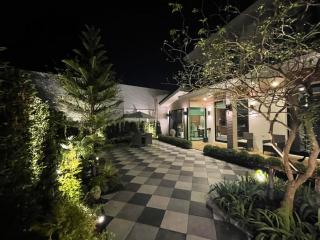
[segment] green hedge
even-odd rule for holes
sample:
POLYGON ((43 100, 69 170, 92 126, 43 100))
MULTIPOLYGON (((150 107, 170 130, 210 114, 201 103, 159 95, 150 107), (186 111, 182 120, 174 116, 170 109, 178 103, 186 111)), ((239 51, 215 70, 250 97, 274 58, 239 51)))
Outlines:
POLYGON ((191 149, 192 147, 192 142, 188 140, 180 138, 173 137, 169 136, 159 135, 158 138, 158 140, 183 148, 187 149, 191 149))
POLYGON ((220 147, 210 145, 206 145, 203 150, 204 154, 204 155, 212 157, 228 162, 243 166, 245 167, 254 169, 259 168, 265 169, 271 167, 269 166, 276 167, 282 167, 282 163, 281 159, 275 157, 271 157, 265 158, 262 156, 258 154, 250 154, 246 151, 238 151, 231 149, 220 148, 220 147))

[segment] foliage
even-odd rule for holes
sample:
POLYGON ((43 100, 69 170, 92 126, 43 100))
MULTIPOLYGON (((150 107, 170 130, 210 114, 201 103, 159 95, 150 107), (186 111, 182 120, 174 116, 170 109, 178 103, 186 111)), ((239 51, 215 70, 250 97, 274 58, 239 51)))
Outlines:
POLYGON ((276 239, 301 240, 313 240, 317 239, 317 235, 316 230, 310 223, 301 221, 300 217, 296 213, 292 216, 289 217, 289 223, 286 223, 286 221, 282 214, 268 210, 264 209, 257 209, 257 217, 251 222, 255 227, 258 234, 256 235, 255 239, 259 240, 276 239))
POLYGON ((302 186, 297 192, 295 200, 295 206, 299 215, 301 219, 301 220, 309 222, 313 224, 318 225, 318 229, 320 230, 320 220, 319 216, 320 212, 320 198, 318 193, 317 193, 311 188, 311 184, 307 185, 309 186, 302 186))
POLYGON ((59 177, 58 175, 59 190, 64 198, 71 202, 80 203, 81 198, 83 194, 82 195, 81 180, 79 176, 82 169, 81 162, 78 154, 76 149, 70 143, 69 149, 63 150, 61 161, 59 165, 58 171, 59 177))
POLYGON ((112 192, 122 187, 118 173, 118 171, 112 163, 113 162, 109 161, 98 168, 98 175, 94 177, 91 181, 90 185, 93 186, 99 186, 102 190, 102 192, 112 192))
POLYGON ((108 240, 113 239, 113 234, 106 232, 100 233, 102 234, 95 233, 96 223, 96 217, 94 213, 88 208, 82 204, 78 203, 71 202, 65 199, 61 199, 60 201, 56 203, 51 221, 47 223, 43 224, 38 224, 33 226, 33 230, 38 232, 50 239, 77 240, 108 240))
POLYGON ((76 55, 74 59, 62 60, 67 68, 60 78, 69 98, 64 99, 64 102, 70 106, 74 110, 81 114, 84 127, 92 134, 97 130, 107 126, 109 122, 113 119, 117 110, 117 106, 121 103, 118 99, 118 90, 116 77, 111 64, 107 62, 108 59, 101 40, 100 30, 93 27, 86 26, 86 30, 81 33, 81 38, 83 49, 81 50, 73 50, 76 55))
POLYGON ((227 149, 215 146, 210 145, 206 145, 203 150, 204 154, 204 155, 209 156, 225 161, 246 167, 254 169, 260 168, 265 169, 269 167, 275 167, 280 168, 282 167, 282 163, 281 159, 273 157, 265 158, 257 154, 250 154, 246 151, 236 151, 232 149, 227 149))
POLYGON ((33 174, 33 180, 38 181, 44 166, 41 160, 44 158, 43 143, 45 141, 47 133, 50 127, 49 122, 50 113, 48 104, 43 102, 39 97, 35 96, 30 96, 26 111, 29 119, 30 127, 28 128, 30 135, 30 151, 32 156, 31 165, 32 170, 33 174))
POLYGON ((1 215, 6 217, 6 221, 4 221, 2 226, 4 230, 2 236, 6 239, 10 239, 34 237, 28 230, 31 223, 39 216, 51 210, 52 200, 56 191, 56 185, 55 181, 57 161, 58 157, 57 145, 60 140, 58 133, 63 123, 59 123, 62 118, 60 114, 49 108, 48 104, 40 99, 34 85, 30 79, 30 75, 23 71, 15 69, 7 64, 0 64, 0 83, 1 87, 0 96, 0 150, 2 154, 0 164, 0 193, 1 215))
POLYGON ((240 220, 243 225, 248 224, 249 219, 254 213, 254 204, 262 200, 263 199, 265 184, 258 184, 252 177, 248 177, 238 182, 226 182, 218 183, 211 187, 210 192, 213 199, 222 209, 227 210, 229 216, 236 219, 240 220))
POLYGON ((295 202, 295 207, 296 213, 289 218, 285 218, 281 211, 277 210, 277 204, 282 197, 285 182, 277 178, 275 180, 275 191, 278 197, 274 199, 274 203, 269 201, 266 194, 267 183, 258 183, 253 177, 249 176, 236 182, 232 181, 226 181, 212 185, 210 191, 210 196, 218 206, 226 212, 228 217, 238 221, 243 228, 248 229, 255 234, 255 239, 318 239, 320 233, 318 225, 319 225, 317 202, 312 202, 317 199, 311 197, 309 202, 309 196, 316 196, 316 193, 309 188, 303 188, 298 193, 295 202))
POLYGON ((191 149, 192 147, 192 142, 188 140, 180 138, 173 137, 169 136, 159 135, 158 138, 159 141, 165 142, 179 147, 187 149, 191 149))

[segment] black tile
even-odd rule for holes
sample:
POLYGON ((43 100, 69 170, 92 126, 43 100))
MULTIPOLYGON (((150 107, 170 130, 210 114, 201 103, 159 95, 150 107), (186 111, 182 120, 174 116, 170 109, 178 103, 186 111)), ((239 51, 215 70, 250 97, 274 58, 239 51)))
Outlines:
POLYGON ((141 186, 141 184, 133 183, 129 183, 125 186, 125 190, 134 192, 138 192, 137 191, 141 186))
POLYGON ((156 240, 184 240, 186 239, 186 235, 185 234, 173 231, 172 231, 165 229, 160 228, 155 239, 156 240))
POLYGON ((192 181, 193 183, 208 184, 208 182, 207 178, 195 177, 194 176, 192 181))
POLYGON ((126 204, 117 215, 117 218, 120 218, 132 221, 136 221, 139 217, 143 211, 145 207, 143 206, 132 204, 126 204))
POLYGON ((160 186, 167 187, 174 187, 176 183, 175 181, 167 180, 165 180, 165 179, 161 181, 160 186))
POLYGON ((153 208, 146 207, 140 216, 137 221, 141 223, 142 223, 158 227, 160 226, 164 216, 165 212, 165 210, 164 210, 153 208))
POLYGON ((149 177, 154 178, 162 179, 163 178, 165 174, 163 173, 154 173, 149 177))
POLYGON ((123 175, 127 173, 129 171, 125 169, 121 169, 117 172, 121 175, 123 175))
POLYGON ((123 175, 122 177, 121 175, 121 180, 125 182, 129 182, 136 176, 127 175, 123 175))
POLYGON ((191 191, 184 190, 180 189, 174 189, 172 196, 172 198, 182 199, 184 200, 188 200, 188 202, 191 198, 191 191))
MULTIPOLYGON (((153 167, 147 167, 144 169, 144 171, 148 171, 153 172, 157 169, 153 167)), ((149 166, 149 163, 148 164, 149 166)))
POLYGON ((129 203, 131 203, 139 205, 143 205, 145 206, 148 202, 151 197, 151 195, 147 194, 140 193, 136 193, 130 200, 129 203))
POLYGON ((191 171, 181 171, 181 174, 179 175, 186 176, 193 176, 193 172, 191 171))
POLYGON ((179 170, 181 170, 181 166, 172 166, 174 165, 170 166, 170 169, 179 170))
POLYGON ((191 215, 203 217, 208 218, 212 218, 211 210, 207 209, 206 204, 198 202, 194 202, 192 201, 190 202, 189 211, 189 215, 191 215))

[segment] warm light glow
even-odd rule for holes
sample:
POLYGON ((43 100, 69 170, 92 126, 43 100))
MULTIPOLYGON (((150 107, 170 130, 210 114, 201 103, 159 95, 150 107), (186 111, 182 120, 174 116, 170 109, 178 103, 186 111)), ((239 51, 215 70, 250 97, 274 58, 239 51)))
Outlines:
POLYGON ((207 98, 205 97, 202 99, 205 101, 207 101, 207 98))
POLYGON ((99 157, 96 157, 96 160, 99 160, 99 157))
POLYGON ((266 182, 267 180, 266 174, 261 170, 256 170, 254 176, 257 181, 261 183, 266 182))
POLYGON ((273 81, 271 84, 271 86, 275 88, 275 87, 279 86, 279 81, 273 81))
POLYGON ((102 215, 98 217, 97 222, 98 224, 102 224, 105 220, 105 217, 106 216, 102 215))

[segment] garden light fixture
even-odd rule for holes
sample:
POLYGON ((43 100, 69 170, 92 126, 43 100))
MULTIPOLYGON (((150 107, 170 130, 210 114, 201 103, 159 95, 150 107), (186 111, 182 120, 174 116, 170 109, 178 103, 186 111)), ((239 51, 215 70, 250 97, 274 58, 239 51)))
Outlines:
POLYGON ((254 174, 254 177, 258 182, 263 183, 267 181, 267 178, 265 173, 261 170, 256 170, 254 174))
POLYGON ((106 216, 102 215, 97 218, 97 222, 98 224, 102 224, 105 220, 105 217, 106 216))

